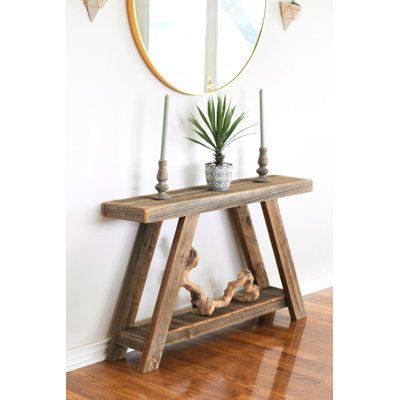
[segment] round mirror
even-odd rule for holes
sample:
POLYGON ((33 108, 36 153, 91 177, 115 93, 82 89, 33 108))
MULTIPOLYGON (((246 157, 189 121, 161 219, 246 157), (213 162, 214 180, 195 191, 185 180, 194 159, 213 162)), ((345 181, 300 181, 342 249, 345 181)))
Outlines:
POLYGON ((206 94, 222 88, 234 80, 246 66, 253 54, 260 36, 265 16, 266 0, 127 0, 129 18, 134 39, 143 58, 153 73, 164 83, 170 87, 181 92, 191 94, 206 94))

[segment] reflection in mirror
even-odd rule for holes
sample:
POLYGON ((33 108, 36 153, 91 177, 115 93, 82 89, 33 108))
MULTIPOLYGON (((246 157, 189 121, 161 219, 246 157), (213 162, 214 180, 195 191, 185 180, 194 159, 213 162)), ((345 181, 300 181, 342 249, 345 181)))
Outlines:
POLYGON ((217 90, 231 82, 244 68, 254 52, 262 28, 267 0, 128 0, 128 8, 131 25, 135 40, 145 60, 152 70, 163 82, 180 91, 187 93, 207 93, 217 90))

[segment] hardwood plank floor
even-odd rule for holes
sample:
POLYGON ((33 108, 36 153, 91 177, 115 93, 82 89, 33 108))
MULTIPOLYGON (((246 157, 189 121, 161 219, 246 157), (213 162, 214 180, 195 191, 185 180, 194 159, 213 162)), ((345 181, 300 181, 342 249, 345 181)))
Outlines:
POLYGON ((159 369, 146 374, 141 374, 136 371, 140 355, 137 351, 130 353, 127 359, 111 363, 102 362, 67 373, 67 400, 171 400, 297 400, 332 400, 332 289, 328 289, 304 297, 308 315, 307 319, 291 322, 287 308, 268 316, 262 317, 186 342, 175 344, 166 348, 159 369))

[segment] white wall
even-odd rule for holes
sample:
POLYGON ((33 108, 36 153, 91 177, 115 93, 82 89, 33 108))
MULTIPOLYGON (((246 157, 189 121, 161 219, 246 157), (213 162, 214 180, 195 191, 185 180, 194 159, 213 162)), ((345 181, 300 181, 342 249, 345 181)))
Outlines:
MULTIPOLYGON (((103 201, 153 192, 158 159, 164 93, 170 94, 170 116, 168 148, 170 187, 175 188, 204 183, 203 164, 211 159, 207 151, 184 140, 188 128, 184 120, 186 112, 195 104, 205 104, 205 97, 194 97, 177 93, 164 86, 152 75, 138 53, 132 39, 127 18, 125 0, 109 0, 91 24, 80 0, 67 0, 68 21, 67 46, 68 68, 67 207, 67 349, 73 349, 108 338, 112 315, 138 225, 134 222, 107 219, 101 216, 100 205, 103 201)), ((299 278, 302 284, 331 273, 332 259, 331 216, 331 161, 329 135, 331 116, 329 109, 329 94, 331 27, 331 0, 302 0, 303 13, 285 33, 282 28, 278 0, 269 0, 267 21, 258 49, 252 61, 239 80, 228 88, 227 94, 249 113, 251 121, 258 122, 258 89, 264 88, 270 172, 314 179, 314 193, 282 199, 280 204, 299 278)), ((212 295, 220 295, 227 281, 233 278, 244 264, 226 215, 223 211, 201 215, 194 243, 200 253, 201 263, 191 276, 212 295)), ((176 222, 168 221, 163 224, 159 243, 148 278, 138 316, 140 320, 151 315, 176 222)), ((229 150, 226 158, 234 163, 235 177, 253 176, 257 167, 258 138, 251 136, 229 150)), ((251 205, 254 222, 273 285, 279 283, 271 248, 264 238, 267 232, 259 206, 251 205)), ((188 295, 182 289, 177 307, 188 305, 188 295)))

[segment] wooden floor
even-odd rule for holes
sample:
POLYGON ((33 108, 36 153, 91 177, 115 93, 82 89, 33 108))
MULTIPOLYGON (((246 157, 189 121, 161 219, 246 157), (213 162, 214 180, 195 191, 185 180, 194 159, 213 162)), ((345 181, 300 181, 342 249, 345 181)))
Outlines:
POLYGON ((67 373, 67 400, 95 400, 159 400, 220 400, 224 399, 241 400, 332 400, 332 288, 319 292, 304 297, 309 318, 290 323, 288 309, 281 310, 272 315, 252 320, 221 331, 167 347, 158 370, 145 374, 135 372, 140 353, 134 352, 128 355, 128 359, 112 363, 102 362, 67 373))

